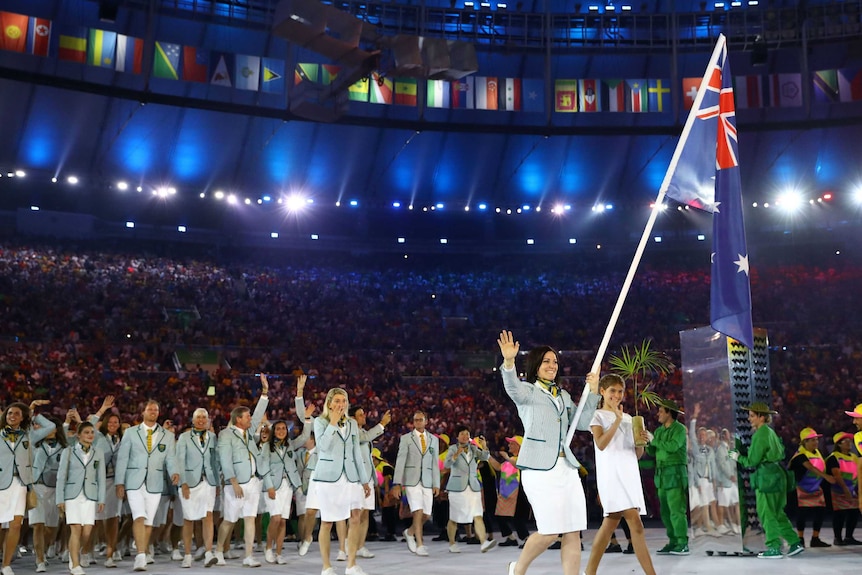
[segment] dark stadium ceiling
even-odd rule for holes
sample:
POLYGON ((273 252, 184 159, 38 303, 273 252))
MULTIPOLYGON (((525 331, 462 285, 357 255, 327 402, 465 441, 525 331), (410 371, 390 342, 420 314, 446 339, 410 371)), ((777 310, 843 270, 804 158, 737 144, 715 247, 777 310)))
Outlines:
MULTIPOLYGON (((566 203, 587 209, 596 203, 649 203, 662 180, 685 116, 675 93, 676 111, 659 114, 530 114, 469 110, 441 110, 351 103, 348 113, 336 123, 311 122, 289 113, 283 100, 267 100, 265 96, 153 78, 147 73, 134 77, 52 59, 0 51, 0 101, 4 137, 0 139, 0 171, 26 170, 27 176, 0 204, 5 209, 39 203, 50 208, 99 213, 106 203, 121 202, 139 185, 148 193, 161 187, 172 187, 189 199, 221 190, 252 201, 299 192, 321 206, 356 200, 363 207, 390 208, 393 202, 419 207, 443 204, 446 210, 475 209, 481 203, 508 208, 566 203), (74 174, 80 178, 79 192, 60 194, 49 180, 74 174), (133 187, 124 193, 115 187, 120 179, 133 187)), ((849 195, 860 182, 858 150, 862 104, 855 102, 817 105, 804 82, 804 106, 742 110, 738 116, 744 192, 748 201, 768 202, 790 186, 814 198, 826 191, 849 195)), ((204 2, 155 2, 152 22, 139 8, 147 2, 123 2, 113 24, 98 21, 99 2, 9 0, 2 9, 70 23, 181 43, 284 58, 289 77, 296 62, 321 60, 307 50, 233 22, 212 21, 181 10, 204 2)), ((554 78, 609 77, 681 78, 701 75, 711 47, 673 55, 614 49, 554 55, 489 47, 480 53, 480 74, 504 77, 544 77, 551 87, 554 78)), ((735 74, 810 73, 814 70, 852 66, 862 61, 852 45, 822 41, 802 50, 799 41, 770 46, 767 64, 752 67, 750 49, 730 51, 735 74)), ((634 2, 635 13, 698 11, 703 2, 634 2)), ((588 12, 590 3, 560 3, 559 10, 588 12)), ((527 2, 526 9, 542 14, 543 4, 527 2)), ((769 2, 772 7, 793 7, 796 2, 769 2)), ((242 2, 205 4, 243 6, 242 2)))

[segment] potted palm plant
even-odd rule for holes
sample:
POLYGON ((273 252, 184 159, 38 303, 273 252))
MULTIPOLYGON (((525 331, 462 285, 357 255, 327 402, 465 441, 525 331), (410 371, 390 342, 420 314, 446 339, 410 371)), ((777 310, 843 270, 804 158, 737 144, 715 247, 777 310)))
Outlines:
POLYGON ((610 370, 632 384, 634 399, 634 410, 635 414, 632 418, 632 426, 636 445, 643 446, 639 438, 641 430, 645 429, 643 417, 639 415, 638 406, 642 403, 647 409, 658 404, 660 397, 650 389, 652 382, 642 385, 648 374, 666 374, 672 371, 675 367, 664 353, 653 349, 650 340, 644 340, 640 344, 630 347, 625 345, 618 355, 613 355, 609 358, 610 370))

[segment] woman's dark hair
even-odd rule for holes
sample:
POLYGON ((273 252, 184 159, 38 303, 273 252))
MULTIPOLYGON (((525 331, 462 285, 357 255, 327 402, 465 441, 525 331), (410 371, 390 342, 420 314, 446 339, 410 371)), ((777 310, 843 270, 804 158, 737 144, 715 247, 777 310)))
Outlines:
POLYGON ((455 438, 463 431, 468 431, 469 433, 469 427, 463 424, 459 424, 461 425, 456 426, 454 431, 455 433, 455 438))
MULTIPOLYGON (((533 349, 528 353, 526 361, 526 381, 531 382, 535 382, 538 377, 538 370, 546 353, 550 351, 554 353, 559 365, 559 353, 549 346, 543 345, 533 349)), ((553 383, 559 384, 562 369, 558 369, 553 383)))
MULTIPOLYGON (((62 424, 59 419, 52 415, 45 414, 44 416, 50 421, 55 424, 56 428, 55 438, 60 445, 64 448, 68 446, 68 441, 65 433, 63 429, 62 424)), ((38 444, 40 445, 49 439, 45 438, 38 444)))
POLYGON ((20 424, 20 429, 25 431, 29 429, 31 422, 31 415, 29 407, 27 404, 20 402, 14 402, 6 407, 2 414, 0 414, 0 429, 4 429, 8 425, 7 420, 7 414, 11 408, 18 407, 22 413, 22 420, 20 424))
POLYGON ((278 439, 277 441, 275 434, 275 427, 280 424, 284 424, 288 434, 285 438, 285 445, 288 445, 289 439, 289 435, 290 429, 285 420, 276 420, 271 422, 270 423, 270 430, 269 437, 267 441, 269 448, 270 452, 274 452, 276 449, 278 439))
POLYGON ((122 420, 117 413, 110 412, 102 416, 99 424, 98 431, 102 433, 106 438, 108 435, 108 423, 111 417, 117 417, 119 425, 117 432, 118 440, 121 440, 123 435, 124 430, 122 424, 122 420))

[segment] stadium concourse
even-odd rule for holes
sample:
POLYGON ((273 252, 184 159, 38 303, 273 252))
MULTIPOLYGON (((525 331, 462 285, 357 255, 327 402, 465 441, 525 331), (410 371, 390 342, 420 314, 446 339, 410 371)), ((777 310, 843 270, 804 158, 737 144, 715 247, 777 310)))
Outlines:
MULTIPOLYGON (((648 526, 646 534, 656 572, 665 575, 697 574, 702 575, 760 575, 764 573, 780 573, 784 575, 798 575, 858 572, 862 551, 862 547, 846 547, 823 549, 808 549, 798 556, 777 560, 761 560, 754 557, 731 557, 707 556, 706 551, 712 538, 704 537, 693 543, 691 555, 679 557, 655 555, 655 551, 665 542, 664 528, 648 526)), ((517 559, 519 551, 516 547, 497 547, 483 555, 477 546, 461 545, 462 553, 450 554, 445 542, 429 542, 430 557, 418 557, 410 553, 403 542, 375 542, 366 545, 376 556, 370 559, 358 559, 358 564, 370 575, 506 575, 507 564, 517 559)), ((286 565, 266 564, 260 552, 254 555, 264 564, 254 571, 255 575, 283 574, 300 575, 318 575, 322 569, 316 541, 305 557, 298 557, 293 543, 285 543, 286 565)), ((202 562, 195 562, 190 570, 180 569, 180 562, 168 560, 168 554, 156 555, 156 563, 149 565, 147 573, 153 575, 183 574, 188 575, 218 575, 222 573, 235 573, 241 569, 241 560, 228 560, 227 567, 205 568, 202 562)), ((634 555, 616 553, 604 556, 598 573, 617 574, 641 572, 634 555)), ((547 551, 530 566, 529 575, 560 575, 559 551, 547 551)), ((87 574, 131 572, 133 558, 127 557, 114 571, 104 568, 101 561, 86 568, 87 574)), ((13 562, 16 575, 28 575, 35 572, 35 566, 29 554, 13 562)), ((595 529, 589 529, 585 535, 585 551, 582 555, 581 568, 585 567, 595 529)), ((67 571, 55 559, 48 567, 48 573, 67 571)), ((343 575, 346 563, 332 561, 337 575, 343 575)))

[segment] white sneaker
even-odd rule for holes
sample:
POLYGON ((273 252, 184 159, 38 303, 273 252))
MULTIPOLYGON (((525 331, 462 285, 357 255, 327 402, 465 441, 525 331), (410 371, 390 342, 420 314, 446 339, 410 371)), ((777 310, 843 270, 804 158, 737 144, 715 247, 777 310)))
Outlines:
POLYGON ((86 575, 86 573, 82 566, 78 565, 80 566, 75 567, 70 570, 71 575, 86 575))
MULTIPOLYGON (((12 570, 11 566, 4 566, 0 572, 3 575, 15 575, 13 570, 12 570)), ((333 570, 333 575, 334 575, 334 571, 333 570)), ((329 574, 325 574, 323 575, 327 575, 329 574)))
POLYGON ((104 563, 104 567, 107 568, 116 568, 117 566, 115 561, 112 557, 108 557, 105 561, 104 563))
POLYGON ((480 549, 482 553, 484 553, 495 547, 497 545, 497 541, 494 539, 493 539, 485 541, 481 546, 480 549))
POLYGON ((456 544, 451 544, 449 547, 449 552, 452 553, 461 553, 461 551, 460 547, 456 544))
POLYGON ((277 564, 282 565, 289 563, 287 559, 283 554, 279 554, 276 558, 276 560, 277 564))
POLYGON ((273 550, 271 549, 266 549, 264 552, 264 557, 266 562, 272 564, 276 563, 276 558, 273 550))
POLYGON ((92 555, 87 553, 84 553, 80 554, 80 560, 79 562, 81 567, 87 567, 93 562, 92 557, 92 555))
POLYGON ((205 548, 202 546, 197 548, 194 555, 194 559, 195 561, 199 561, 203 559, 205 555, 205 548))
POLYGON ((429 556, 428 548, 424 545, 422 545, 416 548, 416 555, 425 557, 429 556))
POLYGON ((154 555, 152 554, 147 554, 145 555, 147 564, 152 564, 155 562, 154 559, 154 555))
POLYGON ((242 563, 243 567, 247 567, 252 568, 261 566, 261 563, 255 559, 252 555, 245 557, 242 563))
POLYGON ((56 555, 56 544, 52 543, 47 549, 45 554, 45 558, 48 559, 53 559, 56 555))
POLYGON ((321 575, 337 575, 336 571, 331 567, 326 569, 321 572, 321 575))
POLYGON ((183 558, 181 565, 182 568, 189 568, 192 566, 193 560, 193 556, 189 554, 185 554, 183 558))
POLYGON ((339 550, 338 553, 336 560, 339 561, 347 561, 348 557, 346 552, 342 550, 339 550))
POLYGON ((62 563, 66 563, 69 559, 69 553, 68 549, 64 549, 60 555, 60 559, 62 563))
POLYGON ((345 575, 367 575, 363 569, 357 564, 352 567, 347 568, 345 572, 345 575))
POLYGON ((47 565, 45 562, 41 562, 37 564, 36 569, 35 571, 38 573, 42 573, 47 571, 47 565))
POLYGON ((210 551, 205 551, 204 560, 204 567, 209 568, 216 564, 218 560, 216 556, 210 551))
POLYGON ((374 558, 375 554, 369 550, 368 550, 366 546, 364 546, 357 550, 356 555, 357 557, 366 558, 374 558))
POLYGON ((144 553, 139 553, 135 556, 133 570, 136 571, 147 571, 147 555, 144 553))
POLYGON ((416 553, 417 551, 417 546, 415 537, 409 534, 407 528, 403 532, 408 548, 411 552, 416 553))
POLYGON ((299 556, 305 556, 307 553, 309 549, 312 542, 311 540, 305 540, 300 543, 298 552, 299 556))
POLYGON ((238 559, 244 556, 243 555, 238 551, 233 549, 229 549, 225 556, 226 559, 238 559))
POLYGON ((171 553, 171 560, 174 561, 182 561, 184 558, 184 554, 178 549, 174 549, 171 553))
POLYGON ((219 551, 214 553, 214 556, 216 560, 216 565, 221 566, 225 566, 226 564, 225 558, 223 552, 219 551))
POLYGON ((115 550, 112 556, 112 558, 115 562, 118 561, 122 561, 122 554, 119 550, 115 550))

